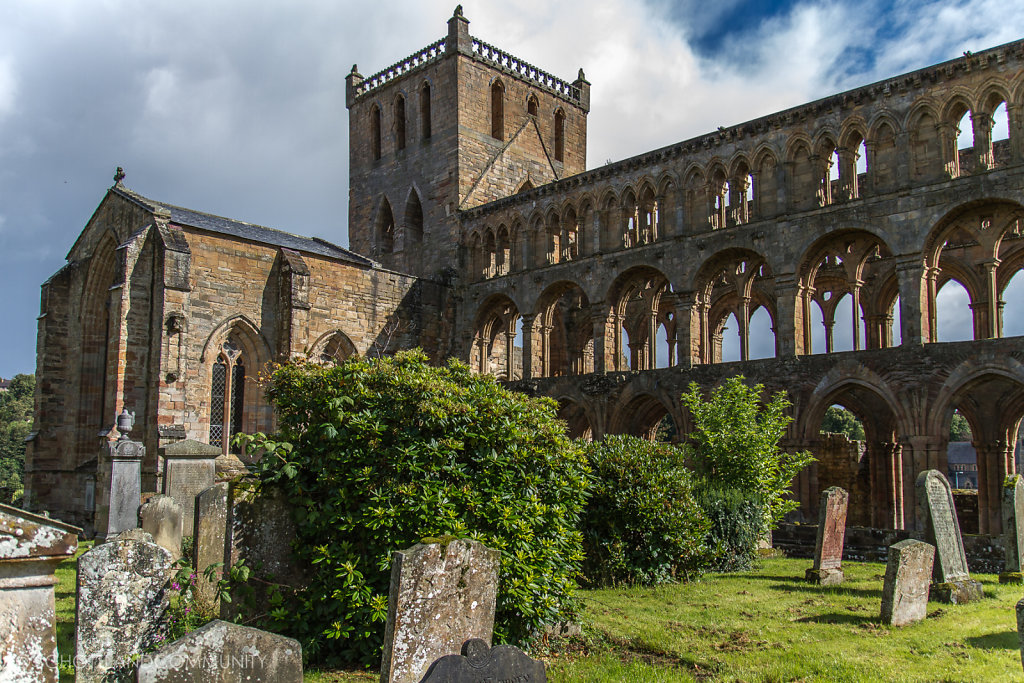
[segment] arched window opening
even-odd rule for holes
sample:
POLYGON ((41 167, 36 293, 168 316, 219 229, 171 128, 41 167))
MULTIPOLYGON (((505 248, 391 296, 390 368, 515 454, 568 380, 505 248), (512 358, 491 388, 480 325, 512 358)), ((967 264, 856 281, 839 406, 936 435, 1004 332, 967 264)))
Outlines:
POLYGON ((1002 166, 1009 163, 1011 151, 1009 140, 1010 136, 1009 120, 1006 101, 1002 101, 994 110, 991 117, 991 136, 993 165, 1002 166))
POLYGON ((954 175, 968 171, 971 167, 971 158, 974 151, 974 134, 972 120, 972 111, 966 110, 960 119, 955 132, 956 138, 955 148, 956 152, 954 175))
POLYGON ((621 348, 619 366, 621 369, 630 370, 634 370, 633 363, 632 345, 627 328, 623 325, 620 329, 621 348))
POLYGON ((671 366, 671 359, 672 355, 670 347, 670 343, 668 329, 664 323, 658 326, 656 338, 656 349, 655 368, 667 368, 671 366))
POLYGON ((1011 279, 1001 295, 1001 300, 1005 303, 1002 310, 1001 319, 1003 324, 1002 337, 1024 336, 1024 275, 1024 271, 1019 271, 1011 279))
MULTIPOLYGON (((979 486, 978 456, 973 442, 974 438, 969 422, 959 409, 955 409, 950 420, 947 450, 947 464, 950 484, 954 489, 977 491, 979 486)), ((962 515, 961 523, 964 533, 977 533, 979 519, 974 515, 962 515)))
POLYGON ((378 212, 376 231, 378 239, 378 247, 380 253, 390 254, 394 251, 395 223, 392 211, 390 205, 386 199, 384 199, 378 212))
POLYGON ((851 441, 865 441, 865 431, 863 422, 858 418, 856 414, 839 404, 833 404, 827 408, 818 432, 822 434, 841 434, 851 441))
POLYGON ((491 91, 491 136, 498 140, 505 140, 504 127, 504 102, 505 90, 503 85, 500 81, 496 81, 492 86, 491 91))
POLYGON ((965 341, 974 339, 973 326, 973 320, 970 296, 963 284, 951 279, 942 285, 936 296, 937 337, 939 342, 965 341))
POLYGON ((735 314, 730 314, 721 329, 721 349, 720 362, 731 362, 741 360, 741 348, 740 327, 735 314))
POLYGON ((209 443, 214 446, 221 447, 224 453, 228 453, 231 447, 231 440, 234 435, 242 431, 242 424, 245 384, 245 366, 239 346, 230 339, 222 345, 221 351, 213 365, 211 378, 210 421, 209 443))
MULTIPOLYGON (((832 351, 837 352, 854 350, 854 321, 853 298, 850 294, 843 294, 836 303, 833 314, 832 339, 832 351)), ((858 338, 863 341, 865 337, 863 315, 856 315, 856 324, 858 328, 858 338)))
POLYGON ((413 189, 408 199, 405 211, 405 229, 406 241, 418 242, 422 240, 423 234, 423 213, 421 204, 417 192, 413 189))
MULTIPOLYGON (((820 304, 816 301, 811 303, 811 319, 810 323, 811 331, 810 339, 811 343, 811 347, 807 352, 814 354, 827 353, 827 335, 824 312, 820 304)), ((829 294, 827 292, 823 298, 828 298, 829 294)))
POLYGON ((897 296, 890 312, 891 321, 890 326, 890 332, 891 346, 897 346, 902 345, 901 303, 899 295, 897 296))
POLYGON ((421 135, 423 139, 429 139, 432 134, 431 101, 431 89, 429 83, 423 83, 420 93, 421 135))
POLYGON ((395 125, 396 149, 400 151, 405 149, 406 145, 406 115, 405 98, 399 95, 395 102, 394 112, 395 114, 395 125))
POLYGON ((532 95, 529 98, 527 107, 529 115, 535 117, 539 116, 539 106, 537 98, 532 95))
POLYGON ((373 160, 380 160, 382 155, 381 137, 382 133, 381 116, 380 109, 375 105, 371 111, 371 148, 373 160))
POLYGON ((860 143, 856 148, 856 152, 855 169, 860 181, 859 185, 863 187, 863 181, 867 173, 867 153, 865 141, 862 139, 860 143))
POLYGON ((761 305, 751 316, 748 327, 749 351, 749 359, 773 358, 776 354, 776 343, 774 330, 771 317, 767 309, 761 305))
POLYGON ((326 364, 329 363, 340 363, 356 353, 355 347, 345 334, 339 331, 331 335, 323 345, 318 358, 319 362, 326 364))
POLYGON ((564 162, 565 126, 565 115, 562 110, 558 110, 555 114, 554 121, 554 137, 555 161, 564 162))
POLYGON ((517 190, 516 194, 528 191, 534 187, 532 183, 528 178, 523 182, 517 190))

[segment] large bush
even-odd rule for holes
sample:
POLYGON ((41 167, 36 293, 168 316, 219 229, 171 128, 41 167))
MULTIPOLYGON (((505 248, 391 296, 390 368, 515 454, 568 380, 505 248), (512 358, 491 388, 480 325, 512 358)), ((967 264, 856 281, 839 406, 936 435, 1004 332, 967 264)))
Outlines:
POLYGON ((589 444, 586 451, 595 479, 583 526, 585 551, 584 578, 589 585, 652 584, 698 576, 706 563, 705 537, 710 525, 695 500, 693 478, 683 465, 683 450, 675 446, 622 435, 589 444))
POLYGON ((706 400, 695 382, 681 398, 691 413, 694 428, 689 437, 693 445, 693 463, 698 473, 718 488, 739 490, 745 496, 759 498, 765 505, 768 524, 774 526, 785 513, 799 505, 788 496, 791 480, 814 459, 809 452, 784 453, 778 445, 791 419, 786 413, 790 404, 783 392, 776 393, 766 404, 761 402, 763 385, 747 386, 740 375, 729 379, 712 391, 706 400))
POLYGON ((281 485, 289 499, 299 531, 295 549, 298 559, 309 566, 310 586, 273 612, 274 625, 300 638, 312 658, 327 665, 342 661, 379 665, 392 552, 409 547, 425 537, 455 536, 475 538, 502 551, 495 633, 497 641, 517 641, 544 624, 574 617, 578 606, 572 596, 583 555, 579 525, 588 486, 588 469, 580 446, 566 437, 552 401, 509 392, 487 377, 472 375, 464 364, 431 367, 421 351, 375 360, 352 358, 339 365, 288 364, 275 369, 266 390, 278 413, 279 433, 271 438, 258 435, 249 447, 267 450, 258 467, 261 480, 281 485))
POLYGON ((696 499, 708 521, 709 525, 706 541, 709 550, 707 570, 718 572, 745 571, 751 568, 756 557, 759 542, 767 530, 767 521, 764 506, 759 496, 732 489, 722 489, 708 483, 697 487, 696 499))

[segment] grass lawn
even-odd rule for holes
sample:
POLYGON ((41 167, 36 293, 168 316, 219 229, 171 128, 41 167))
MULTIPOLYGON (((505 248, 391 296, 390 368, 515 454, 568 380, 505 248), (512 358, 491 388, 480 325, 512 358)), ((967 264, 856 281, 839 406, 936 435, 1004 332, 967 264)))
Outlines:
MULTIPOLYGON (((581 592, 590 626, 584 639, 551 641, 534 654, 547 660, 550 683, 579 682, 669 683, 690 681, 1023 681, 1014 605, 1024 594, 1024 587, 1000 586, 994 575, 975 575, 985 585, 986 599, 963 607, 929 603, 929 617, 923 623, 903 628, 883 627, 878 621, 885 565, 873 563, 845 564, 846 581, 841 587, 821 588, 801 580, 810 559, 764 559, 756 570, 746 573, 707 576, 695 583, 660 587, 581 592)), ((57 591, 60 649, 67 654, 73 644, 74 565, 70 560, 61 566, 57 591)), ((379 679, 373 672, 316 671, 307 673, 304 680, 317 683, 366 683, 379 679)))

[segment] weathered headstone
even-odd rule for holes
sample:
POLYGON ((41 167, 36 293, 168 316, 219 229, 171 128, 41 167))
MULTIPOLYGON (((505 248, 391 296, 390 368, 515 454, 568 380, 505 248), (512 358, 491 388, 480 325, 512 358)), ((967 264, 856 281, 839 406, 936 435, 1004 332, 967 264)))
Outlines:
POLYGON ((77 549, 80 529, 12 507, 0 505, 0 658, 0 681, 41 681, 55 683, 59 680, 54 586, 57 582, 54 573, 58 563, 74 555, 77 549))
POLYGON ((888 552, 888 560, 884 582, 881 610, 881 623, 897 626, 904 626, 924 619, 926 614, 935 553, 935 546, 913 539, 909 539, 890 545, 888 552))
POLYGON ((419 683, 432 663, 443 656, 457 654, 468 639, 478 639, 489 644, 493 631, 500 553, 473 540, 452 540, 448 542, 420 543, 407 550, 393 553, 388 615, 381 669, 381 683, 419 683))
POLYGON ((97 521, 96 528, 99 542, 123 531, 137 527, 137 514, 141 499, 141 464, 146 450, 142 443, 123 438, 108 445, 107 461, 104 465, 103 486, 101 500, 97 507, 97 521))
POLYGON ((849 495, 843 488, 831 487, 822 492, 820 499, 816 546, 813 567, 807 570, 805 575, 807 580, 825 586, 842 584, 844 577, 842 566, 846 520, 849 495))
POLYGON ((120 533, 107 539, 108 542, 121 540, 142 541, 140 542, 154 543, 153 535, 140 528, 135 528, 120 533))
POLYGON ((519 649, 511 646, 498 646, 490 648, 485 640, 471 639, 464 644, 460 655, 448 655, 441 658, 434 663, 420 683, 478 683, 488 681, 500 682, 507 681, 518 683, 546 683, 546 673, 544 663, 532 659, 519 649))
POLYGON ((920 474, 916 482, 916 490, 920 516, 926 532, 926 539, 936 547, 931 594, 932 599, 953 604, 961 604, 980 599, 984 594, 980 583, 970 578, 960 530, 955 510, 951 487, 943 474, 937 470, 927 470, 920 474))
POLYGON ((153 542, 170 551, 174 561, 181 557, 183 513, 180 505, 169 495, 156 495, 149 498, 138 510, 139 524, 142 530, 152 535, 153 542))
POLYGON ((173 559, 168 550, 156 544, 120 539, 97 546, 80 556, 78 561, 76 627, 76 682, 83 683, 103 681, 110 671, 122 671, 131 666, 131 657, 154 643, 168 600, 165 590, 173 570, 173 559))
POLYGON ((1024 583, 1024 575, 1021 570, 1024 565, 1024 478, 1020 475, 1015 475, 1005 480, 1002 491, 1003 538, 1005 557, 1004 569, 999 576, 1000 583, 1024 583))
POLYGON ((187 439, 167 445, 160 450, 164 462, 163 479, 163 493, 172 497, 183 510, 183 533, 187 536, 194 536, 194 524, 193 513, 195 496, 215 483, 216 469, 216 458, 222 454, 221 448, 193 440, 187 439))
POLYGON ((137 676, 138 683, 199 683, 247 681, 264 681, 278 683, 299 683, 303 680, 301 647, 296 640, 257 629, 218 620, 214 620, 179 639, 141 658, 137 676))
POLYGON ((193 553, 197 575, 196 591, 198 599, 217 610, 219 606, 217 582, 223 574, 226 555, 227 506, 229 489, 228 483, 218 483, 200 493, 195 500, 195 529, 193 553), (218 564, 222 566, 213 570, 207 579, 207 569, 218 564))

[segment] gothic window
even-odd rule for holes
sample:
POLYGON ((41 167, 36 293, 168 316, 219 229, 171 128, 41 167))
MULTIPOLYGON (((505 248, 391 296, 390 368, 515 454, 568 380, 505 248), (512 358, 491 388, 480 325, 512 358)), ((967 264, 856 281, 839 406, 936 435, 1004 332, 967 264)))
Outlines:
POLYGON ((240 349, 229 339, 224 345, 212 368, 210 428, 209 441, 211 445, 221 447, 225 454, 229 451, 231 438, 242 430, 242 419, 244 402, 245 368, 240 349))
POLYGON ((379 108, 374 106, 371 112, 371 143, 373 160, 377 160, 381 159, 381 113, 379 108))
POLYGON ((408 241, 421 241, 423 234, 423 215, 422 206, 416 191, 412 190, 407 201, 405 212, 405 234, 408 241))
POLYGON ((505 90, 503 85, 500 81, 496 81, 491 88, 491 134, 493 138, 500 140, 504 140, 504 100, 505 90))
POLYGON ((558 110, 555 114, 554 123, 554 137, 555 159, 560 162, 564 161, 564 139, 565 115, 562 110, 558 110))
POLYGON ((404 97, 400 96, 396 99, 394 108, 395 116, 395 124, 396 146, 397 150, 404 150, 406 146, 406 110, 404 97))
POLYGON ((376 230, 378 242, 378 248, 380 253, 391 253, 394 251, 395 229, 395 223, 391 207, 386 198, 382 202, 378 213, 376 230))
POLYGON ((423 139, 427 139, 431 137, 432 132, 431 125, 431 89, 429 83, 424 83, 421 89, 420 94, 421 135, 423 139))
POLYGON ((532 116, 537 117, 539 113, 539 106, 538 101, 536 97, 531 95, 528 101, 528 114, 532 116))

